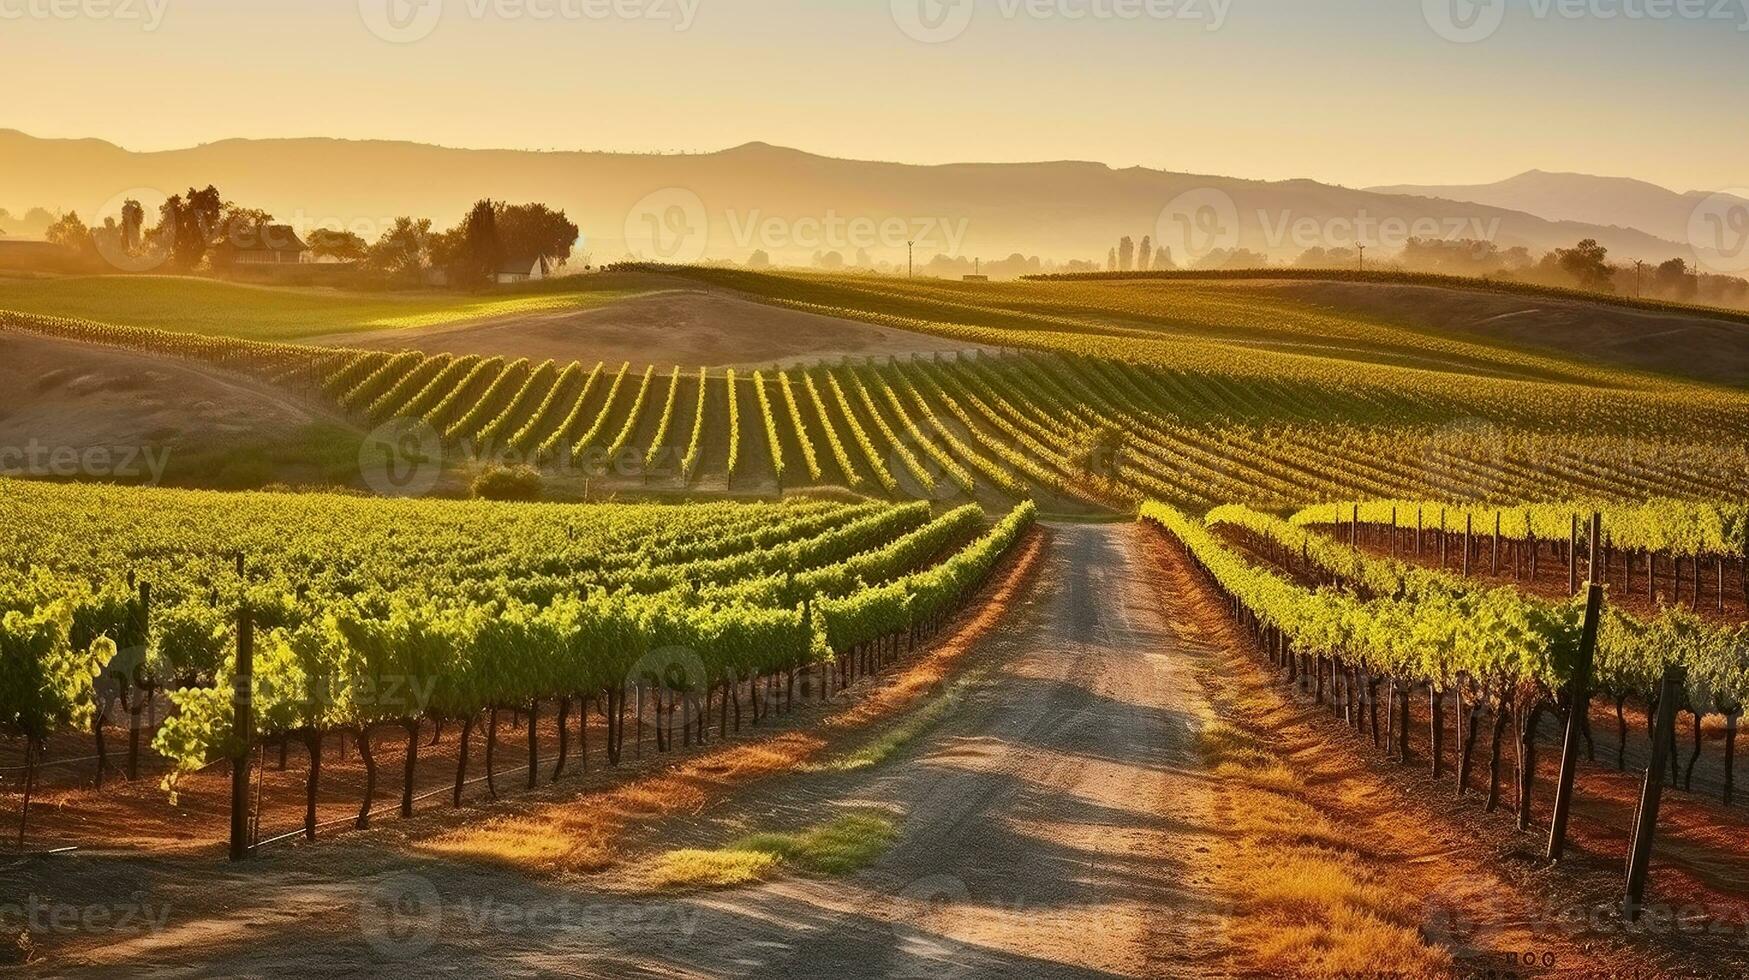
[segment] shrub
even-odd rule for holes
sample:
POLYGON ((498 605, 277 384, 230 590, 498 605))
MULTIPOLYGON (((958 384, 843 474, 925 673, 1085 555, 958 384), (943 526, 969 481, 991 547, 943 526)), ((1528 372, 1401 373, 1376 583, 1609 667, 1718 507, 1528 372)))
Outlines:
POLYGON ((543 495, 543 480, 540 473, 531 466, 519 465, 515 466, 495 466, 481 473, 472 483, 471 490, 473 498, 494 501, 538 501, 543 495))

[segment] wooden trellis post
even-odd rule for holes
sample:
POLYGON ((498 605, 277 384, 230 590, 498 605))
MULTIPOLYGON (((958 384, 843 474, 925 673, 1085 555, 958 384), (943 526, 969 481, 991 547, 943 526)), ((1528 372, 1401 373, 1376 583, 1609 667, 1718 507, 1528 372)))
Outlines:
MULTIPOLYGON (((1579 541, 1579 521, 1577 515, 1571 515, 1571 525, 1569 541, 1569 595, 1577 595, 1579 591, 1579 584, 1577 554, 1577 549, 1579 541)), ((1594 532, 1592 544, 1593 553, 1597 548, 1596 537, 1594 532)), ((1594 515, 1594 531, 1600 518, 1594 515)), ((1595 566, 1595 560, 1591 563, 1595 566)))
POLYGON ((234 731, 237 743, 232 760, 230 840, 230 860, 241 861, 249 857, 252 850, 249 829, 249 773, 253 723, 252 714, 253 624, 251 611, 245 601, 238 611, 236 661, 233 688, 234 731))
MULTIPOLYGON (((1565 735, 1547 855, 1549 860, 1558 861, 1563 857, 1566 834, 1582 740, 1590 698, 1590 684, 1604 591, 1599 578, 1599 564, 1593 561, 1580 646, 1569 688, 1569 716, 1565 735)), ((1601 532, 1601 516, 1594 513, 1591 528, 1592 553, 1596 554, 1601 532)))
POLYGON ((1634 821, 1628 867, 1626 896, 1624 910, 1629 919, 1636 921, 1641 913, 1662 793, 1666 762, 1671 753, 1675 735, 1675 721, 1680 693, 1686 682, 1685 671, 1680 665, 1672 665, 1666 669, 1662 680, 1649 762, 1640 802, 1634 821))

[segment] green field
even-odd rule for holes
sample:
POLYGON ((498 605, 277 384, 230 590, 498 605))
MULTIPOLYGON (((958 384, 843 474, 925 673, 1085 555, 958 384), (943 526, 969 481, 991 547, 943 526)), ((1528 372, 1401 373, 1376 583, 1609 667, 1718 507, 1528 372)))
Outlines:
POLYGON ((363 293, 307 288, 240 285, 201 278, 158 276, 102 276, 56 278, 0 279, 0 309, 60 316, 214 336, 229 336, 268 341, 294 341, 335 334, 433 326, 490 317, 604 305, 642 290, 617 277, 595 277, 574 282, 549 281, 473 295, 435 292, 363 293))

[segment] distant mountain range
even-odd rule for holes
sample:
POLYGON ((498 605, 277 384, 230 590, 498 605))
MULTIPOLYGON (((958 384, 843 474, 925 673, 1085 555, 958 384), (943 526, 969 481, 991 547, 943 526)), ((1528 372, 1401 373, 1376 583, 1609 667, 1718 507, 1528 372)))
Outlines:
POLYGON ((584 232, 586 253, 599 263, 635 255, 664 260, 730 259, 744 262, 758 249, 780 262, 804 262, 822 250, 902 264, 908 241, 915 241, 919 263, 938 253, 995 258, 1015 253, 1102 262, 1121 236, 1155 236, 1180 261, 1214 247, 1244 247, 1283 262, 1314 246, 1347 247, 1357 237, 1388 254, 1407 236, 1492 238, 1503 248, 1522 245, 1538 252, 1595 237, 1617 258, 1659 260, 1689 253, 1673 192, 1635 183, 1547 174, 1541 192, 1527 176, 1485 188, 1353 189, 1306 180, 1267 182, 1069 161, 925 166, 830 158, 760 143, 695 156, 454 149, 415 143, 321 139, 230 140, 172 151, 135 153, 100 140, 49 140, 0 129, 0 204, 16 214, 34 206, 77 211, 89 221, 115 212, 129 195, 153 209, 164 194, 211 183, 240 205, 263 208, 301 229, 323 224, 352 227, 372 239, 394 215, 428 217, 447 228, 479 197, 540 201, 565 210, 584 232), (1638 193, 1586 193, 1581 181, 1631 185, 1638 193))
MULTIPOLYGON (((1372 187, 1371 191, 1384 194, 1418 196, 1476 203, 1524 212, 1550 220, 1630 227, 1670 241, 1687 241, 1691 219, 1696 209, 1712 195, 1708 192, 1679 193, 1657 185, 1633 179, 1533 170, 1498 182, 1479 185, 1401 185, 1372 187)), ((1749 205, 1749 198, 1732 198, 1749 205)))

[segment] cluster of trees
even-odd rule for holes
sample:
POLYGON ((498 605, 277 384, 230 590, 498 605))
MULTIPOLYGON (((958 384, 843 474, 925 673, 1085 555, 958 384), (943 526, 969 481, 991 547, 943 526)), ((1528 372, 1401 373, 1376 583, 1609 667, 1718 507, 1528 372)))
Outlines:
POLYGON ((1123 236, 1116 247, 1109 251, 1107 259, 1107 271, 1165 271, 1177 268, 1169 247, 1162 245, 1156 249, 1150 236, 1144 235, 1138 248, 1131 236, 1123 236))
POLYGON ((146 209, 137 199, 124 200, 119 216, 107 216, 101 226, 88 227, 75 210, 63 214, 45 229, 44 238, 72 256, 94 266, 102 259, 121 269, 167 266, 173 271, 192 272, 201 266, 213 249, 227 241, 238 242, 265 235, 272 218, 267 212, 226 201, 214 185, 201 189, 189 188, 185 194, 172 195, 160 205, 154 223, 148 226, 146 209))
MULTIPOLYGON (((958 278, 968 274, 981 273, 993 279, 1012 279, 1024 276, 1062 272, 1096 272, 1099 267, 1093 263, 1078 261, 1061 264, 1035 256, 1013 253, 1005 258, 985 262, 971 257, 938 253, 924 261, 920 256, 912 270, 919 276, 943 278, 958 278)), ((852 259, 847 259, 842 252, 835 250, 816 251, 812 256, 811 267, 826 271, 868 271, 904 275, 908 270, 906 263, 877 260, 865 249, 858 249, 852 259)), ((744 264, 745 268, 758 270, 771 269, 777 265, 766 250, 759 249, 752 252, 744 264)), ((733 266, 732 261, 706 264, 733 266)))
POLYGON ((1525 247, 1502 249, 1492 242, 1465 240, 1442 241, 1410 239, 1395 264, 1407 271, 1494 277, 1607 293, 1690 303, 1740 307, 1749 305, 1749 281, 1739 277, 1700 272, 1679 256, 1660 263, 1611 263, 1607 249, 1594 239, 1584 239, 1570 248, 1556 248, 1537 258, 1525 247))
MULTIPOLYGON (((431 220, 400 216, 371 243, 355 231, 321 227, 311 230, 304 242, 315 257, 354 264, 363 278, 391 285, 418 286, 436 280, 461 289, 487 285, 505 270, 528 271, 541 262, 552 268, 568 261, 580 231, 563 213, 538 203, 516 204, 485 199, 474 204, 458 225, 446 231, 434 231, 431 220)), ((43 238, 88 265, 142 270, 163 268, 186 273, 210 268, 214 253, 227 243, 247 247, 289 233, 268 212, 227 201, 215 186, 210 185, 167 198, 149 226, 145 209, 137 200, 124 201, 119 216, 108 216, 100 227, 89 227, 72 211, 47 224, 43 238)))
POLYGON ((1270 264, 1267 255, 1244 248, 1223 249, 1216 248, 1192 262, 1188 268, 1200 270, 1249 269, 1265 267, 1270 264))
POLYGON ((57 220, 58 216, 41 207, 29 208, 23 215, 14 215, 4 208, 0 208, 0 236, 41 237, 49 226, 57 220))
MULTIPOLYGON (((1749 307, 1749 280, 1739 277, 1701 272, 1679 256, 1659 263, 1611 263, 1607 249, 1594 239, 1585 239, 1568 248, 1557 248, 1537 257, 1525 246, 1501 248, 1497 243, 1483 240, 1409 238, 1401 251, 1392 256, 1367 251, 1366 268, 1471 277, 1486 277, 1636 297, 1731 307, 1749 307)), ((1356 269, 1361 264, 1358 249, 1342 247, 1312 247, 1287 264, 1293 268, 1356 269)), ((1212 252, 1193 263, 1195 269, 1234 269, 1265 268, 1271 264, 1267 256, 1242 248, 1212 252)))
POLYGON ((484 199, 472 206, 459 224, 445 231, 434 231, 430 219, 399 218, 371 245, 352 232, 318 229, 308 241, 314 254, 359 262, 366 273, 391 284, 416 285, 432 277, 456 288, 474 288, 491 283, 501 271, 528 271, 541 261, 552 267, 563 265, 570 257, 580 230, 565 214, 538 203, 515 204, 484 199))

